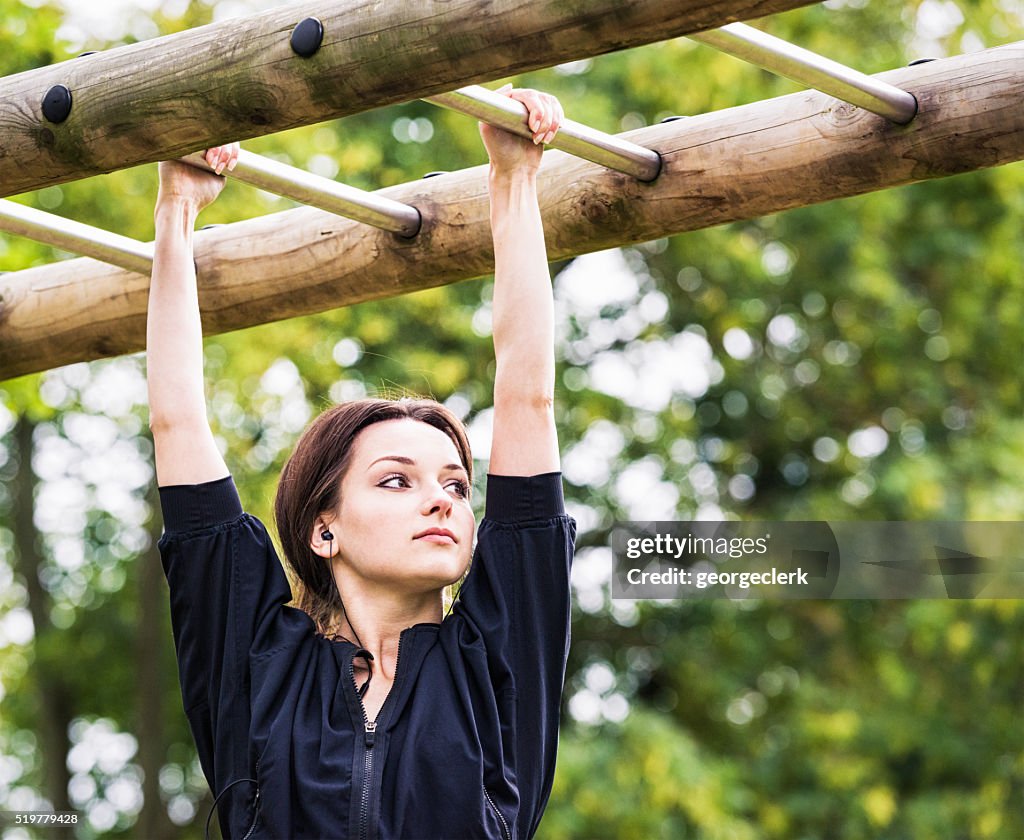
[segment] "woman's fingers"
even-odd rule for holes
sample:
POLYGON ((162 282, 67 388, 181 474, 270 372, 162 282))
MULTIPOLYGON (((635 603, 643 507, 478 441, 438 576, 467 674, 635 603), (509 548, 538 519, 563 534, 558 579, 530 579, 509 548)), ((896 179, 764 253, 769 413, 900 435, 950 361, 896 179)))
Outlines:
POLYGON ((532 119, 532 126, 534 133, 534 142, 539 143, 547 132, 547 125, 549 121, 548 111, 545 103, 542 98, 537 97, 536 102, 533 108, 532 119))
POLYGON ((225 169, 232 170, 236 165, 240 151, 239 143, 232 143, 230 144, 214 147, 207 149, 204 156, 207 163, 219 176, 225 169))
POLYGON ((540 141, 545 144, 550 143, 556 134, 561 121, 559 113, 560 107, 557 99, 550 97, 548 103, 548 118, 545 126, 546 130, 540 141))
POLYGON ((533 142, 537 144, 541 143, 548 132, 550 121, 550 111, 547 103, 541 95, 532 91, 531 104, 527 106, 530 108, 530 115, 531 127, 533 131, 533 142))
POLYGON ((550 130, 544 141, 546 143, 550 143, 557 133, 565 119, 563 109, 557 98, 552 97, 554 109, 554 119, 550 130))
POLYGON ((525 105, 528 111, 528 125, 533 135, 534 144, 548 143, 554 138, 564 118, 561 106, 556 97, 530 89, 516 89, 507 92, 507 95, 525 105))

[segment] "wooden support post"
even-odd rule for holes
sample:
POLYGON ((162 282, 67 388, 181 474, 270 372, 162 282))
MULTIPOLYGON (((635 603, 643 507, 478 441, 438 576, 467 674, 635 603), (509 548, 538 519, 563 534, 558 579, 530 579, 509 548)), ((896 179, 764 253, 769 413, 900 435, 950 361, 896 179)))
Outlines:
MULTIPOLYGON (((175 158, 217 144, 269 134, 573 60, 642 45, 809 4, 814 0, 590 0, 574 4, 548 0, 480 0, 474 7, 437 0, 367 2, 312 0, 70 60, 8 77, 0 85, 0 197, 163 159, 175 158), (310 57, 299 57, 289 44, 295 25, 312 16, 323 25, 323 41, 310 57), (70 110, 63 122, 51 122, 42 115, 43 97, 61 85, 70 93, 70 110)), ((58 120, 69 106, 66 96, 49 113, 58 120)))
MULTIPOLYGON (((549 257, 557 259, 932 178, 947 176, 1024 159, 1024 45, 1023 41, 972 55, 941 60, 881 75, 917 96, 921 111, 912 123, 904 127, 816 92, 805 92, 637 130, 624 136, 663 155, 663 172, 650 184, 558 152, 546 152, 539 185, 549 257)), ((423 229, 415 239, 405 239, 307 207, 197 233, 200 298, 206 334, 214 334, 481 276, 494 270, 484 166, 382 190, 388 197, 416 206, 423 215, 423 229)), ((0 379, 69 363, 143 349, 149 279, 87 259, 78 259, 0 276, 0 379)))

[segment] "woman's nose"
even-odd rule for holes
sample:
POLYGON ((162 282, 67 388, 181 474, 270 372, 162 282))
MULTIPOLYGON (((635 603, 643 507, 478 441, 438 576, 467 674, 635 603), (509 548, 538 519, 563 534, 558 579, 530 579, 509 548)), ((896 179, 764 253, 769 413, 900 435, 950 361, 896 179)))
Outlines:
POLYGON ((426 493, 423 505, 423 513, 428 514, 439 512, 446 514, 452 509, 453 503, 450 494, 440 485, 434 485, 429 487, 426 493))

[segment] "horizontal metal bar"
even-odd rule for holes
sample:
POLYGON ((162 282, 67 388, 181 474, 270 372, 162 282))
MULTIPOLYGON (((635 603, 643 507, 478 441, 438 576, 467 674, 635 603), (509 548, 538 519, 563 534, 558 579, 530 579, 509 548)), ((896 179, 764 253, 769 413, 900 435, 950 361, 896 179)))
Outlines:
MULTIPOLYGON (((320 209, 374 226, 407 237, 414 237, 421 227, 421 215, 415 207, 376 195, 241 149, 235 169, 223 173, 239 181, 320 209)), ((195 166, 210 170, 200 152, 182 159, 195 166)))
MULTIPOLYGON (((660 173, 661 159, 657 152, 569 120, 564 120, 550 147, 631 175, 642 181, 653 181, 660 173)), ((465 114, 528 138, 533 136, 527 124, 527 108, 522 103, 479 86, 471 85, 452 92, 426 97, 425 101, 465 114)))
POLYGON ((862 73, 837 62, 741 23, 733 23, 715 30, 694 34, 690 38, 790 79, 882 116, 899 124, 908 124, 917 115, 918 102, 911 93, 862 73))
POLYGON ((0 230, 47 244, 69 252, 89 257, 145 275, 151 274, 153 255, 152 243, 145 243, 7 200, 0 200, 0 230))

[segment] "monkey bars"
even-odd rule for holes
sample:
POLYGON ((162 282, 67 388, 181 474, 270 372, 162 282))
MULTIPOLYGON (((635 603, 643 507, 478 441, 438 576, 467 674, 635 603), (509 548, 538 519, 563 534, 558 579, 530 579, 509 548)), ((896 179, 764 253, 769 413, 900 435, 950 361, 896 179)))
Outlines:
MULTIPOLYGON (((745 25, 733 23, 714 31, 695 34, 692 38, 833 95, 899 123, 908 123, 918 111, 914 95, 745 25)), ((242 150, 231 176, 235 179, 304 203, 404 236, 415 236, 422 224, 419 210, 242 150)), ((72 221, 15 205, 0 207, 0 229, 146 274, 151 269, 151 246, 72 221)), ((552 147, 629 174, 643 181, 653 181, 661 168, 658 153, 566 119, 552 147)), ((452 92, 427 97, 428 101, 529 137, 524 105, 473 84, 452 92)), ((65 86, 52 87, 41 105, 45 120, 60 123, 70 115, 74 97, 65 86)), ((322 43, 323 27, 317 20, 317 26, 296 26, 291 41, 293 52, 306 58, 316 53, 322 43)), ((193 154, 184 159, 195 166, 208 169, 200 154, 193 154)))
POLYGON ((736 20, 762 16, 810 4, 813 0, 593 0, 581 4, 554 0, 484 0, 468 15, 465 6, 438 0, 386 0, 361 6, 355 15, 350 0, 309 0, 90 55, 7 77, 0 84, 0 198, 165 158, 176 158, 213 145, 269 134, 558 64, 711 29, 736 20), (298 38, 304 20, 317 18, 322 34, 319 41, 298 38))
MULTIPOLYGON (((421 226, 421 214, 415 207, 340 183, 241 149, 234 169, 224 174, 249 185, 406 237, 416 236, 421 226)), ((152 246, 97 228, 5 200, 0 200, 0 230, 24 236, 85 256, 92 257, 122 268, 148 275, 152 267, 152 246)), ((567 120, 551 146, 626 173, 645 181, 654 180, 660 168, 660 158, 656 152, 621 139, 567 120)), ((533 137, 526 124, 526 108, 520 103, 476 85, 430 98, 435 104, 465 113, 527 137, 533 137)), ((191 165, 210 171, 201 153, 194 153, 182 159, 191 165)))
POLYGON ((708 45, 793 80, 875 113, 899 124, 908 124, 917 113, 918 103, 911 93, 783 40, 741 23, 734 23, 713 31, 691 35, 691 39, 708 45))
MULTIPOLYGON (((369 21, 344 15, 345 0, 319 0, 300 12, 317 11, 324 20, 300 19, 298 5, 270 11, 248 20, 225 22, 10 77, 0 116, 11 129, 0 135, 0 192, 6 194, 176 154, 187 137, 188 149, 270 132, 417 96, 529 137, 524 105, 475 85, 438 93, 438 84, 471 82, 482 74, 508 74, 683 34, 821 90, 615 137, 568 120, 551 146, 615 171, 602 171, 553 153, 545 156, 544 185, 563 200, 546 208, 545 221, 553 257, 567 256, 837 197, 1024 158, 1020 120, 1006 102, 1021 93, 1013 62, 1020 60, 1020 44, 930 68, 868 76, 739 23, 704 32, 712 23, 804 5, 808 0, 720 0, 711 4, 685 0, 623 4, 600 0, 578 9, 548 0, 519 0, 472 21, 454 15, 446 4, 382 3, 369 21), (717 124, 738 150, 710 172, 705 161, 720 139, 697 128, 717 124), (822 183, 807 183, 791 158, 813 149, 810 160, 829 161, 822 183), (756 130, 735 132, 736 112, 758 121, 773 104, 780 110, 756 130), (118 118, 116 133, 100 131, 127 95, 133 105, 118 118), (822 93, 841 99, 889 120, 839 108, 822 93), (392 38, 408 39, 404 52, 387 49, 392 38), (559 31, 558 44, 536 45, 550 31, 559 31), (692 211, 717 195, 697 218, 692 211), (400 69, 415 59, 415 72, 400 69)), ((305 209, 227 226, 199 237, 197 259, 203 271, 204 321, 214 333, 488 273, 490 244, 480 211, 481 189, 476 169, 453 174, 436 185, 420 181, 371 194, 243 151, 232 177, 312 206, 305 209), (310 270, 318 280, 306 294, 274 291, 277 278, 301 279, 310 270), (350 258, 367 250, 374 258, 360 269, 359 289, 348 287, 350 258), (223 250, 236 233, 254 237, 251 249, 223 250), (320 209, 373 225, 378 232, 322 216, 320 209), (258 293, 236 284, 236 276, 272 286, 258 293), (460 220, 457 233, 443 227, 453 212, 460 220), (341 267, 335 250, 343 240, 346 262, 341 267), (312 265, 282 265, 286 256, 312 265), (415 254, 415 273, 403 263, 415 254), (231 301, 221 316, 221 296, 231 301)), ((0 379, 72 361, 129 351, 142 346, 146 285, 125 278, 125 271, 147 274, 153 246, 2 200, 0 228, 112 263, 113 269, 79 259, 9 274, 0 281, 0 379), (95 331, 95 306, 113 302, 115 312, 95 331), (47 312, 64 312, 59 343, 47 312), (85 318, 66 315, 77 306, 85 318)))
MULTIPOLYGON (((421 226, 421 215, 415 207, 340 183, 241 149, 235 167, 228 175, 238 181, 406 237, 416 236, 421 226)), ((152 246, 97 228, 5 200, 0 199, 0 230, 34 239, 71 252, 101 260, 122 268, 148 275, 152 267, 152 246)), ((567 120, 552 146, 648 181, 657 176, 661 160, 656 152, 567 120)), ((526 108, 520 103, 477 86, 470 86, 451 93, 429 98, 435 103, 476 117, 527 137, 533 137, 526 125, 526 108)), ((193 153, 182 160, 196 167, 211 171, 201 153, 193 153)))
POLYGON ((69 252, 87 256, 133 272, 149 275, 152 267, 153 251, 152 245, 95 227, 6 200, 0 200, 0 230, 37 240, 69 252))
MULTIPOLYGON (((417 235, 421 225, 420 213, 415 207, 382 197, 279 162, 241 149, 236 166, 232 171, 223 174, 258 188, 406 237, 417 235)), ((185 161, 192 165, 211 171, 200 152, 185 157, 185 161)))
MULTIPOLYGON (((856 109, 836 109, 834 98, 812 91, 640 129, 620 138, 659 152, 663 171, 650 184, 557 152, 546 153, 539 177, 540 200, 550 258, 557 259, 932 178, 938 178, 1024 159, 1024 73, 1024 42, 881 74, 881 80, 911 91, 921 108, 911 125, 901 126, 856 109)), ((381 190, 378 195, 409 205, 430 208, 421 234, 409 240, 307 207, 207 230, 197 236, 200 306, 208 335, 480 276, 493 270, 485 169, 479 167, 381 190)), ((144 345, 148 278, 86 259, 77 259, 0 276, 0 379, 67 363, 140 350, 144 345)))
MULTIPOLYGON (((565 120, 550 147, 632 176, 642 181, 653 181, 659 173, 661 162, 657 152, 614 136, 603 133, 571 120, 565 120)), ((482 121, 530 138, 532 134, 526 126, 527 113, 525 105, 479 86, 467 86, 451 93, 436 95, 426 99, 432 103, 476 118, 482 121)))

